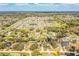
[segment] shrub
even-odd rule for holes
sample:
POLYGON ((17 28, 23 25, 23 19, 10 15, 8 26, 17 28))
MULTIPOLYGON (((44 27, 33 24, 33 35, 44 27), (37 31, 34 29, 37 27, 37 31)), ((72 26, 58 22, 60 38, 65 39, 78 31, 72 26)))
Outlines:
POLYGON ((10 53, 6 52, 0 52, 0 56, 10 56, 10 53))
POLYGON ((10 56, 20 56, 20 53, 14 52, 10 52, 10 56))
POLYGON ((34 56, 38 56, 42 55, 39 51, 35 50, 31 53, 33 57, 34 56))
POLYGON ((20 56, 29 56, 29 53, 27 53, 23 52, 25 53, 20 53, 20 56))

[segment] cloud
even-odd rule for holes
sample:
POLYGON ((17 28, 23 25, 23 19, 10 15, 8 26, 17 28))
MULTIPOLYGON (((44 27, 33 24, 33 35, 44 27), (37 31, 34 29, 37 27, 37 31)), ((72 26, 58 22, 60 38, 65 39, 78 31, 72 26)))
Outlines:
POLYGON ((17 3, 14 5, 19 6, 24 6, 29 4, 27 3, 17 3))
POLYGON ((79 3, 75 3, 75 5, 79 5, 79 3))
POLYGON ((51 6, 53 4, 51 3, 36 3, 36 5, 43 6, 51 6))
POLYGON ((8 3, 0 3, 0 5, 4 5, 2 6, 8 5, 8 3))
POLYGON ((60 3, 39 3, 35 5, 44 6, 60 6, 62 4, 60 3))
MULTIPOLYGON (((62 4, 63 6, 73 5, 73 4, 68 4, 68 3, 16 3, 15 5, 17 6, 26 6, 26 5, 31 5, 34 4, 34 5, 38 5, 38 6, 61 6, 62 4)), ((74 4, 75 5, 75 4, 74 4)), ((78 5, 78 4, 77 4, 78 5)))

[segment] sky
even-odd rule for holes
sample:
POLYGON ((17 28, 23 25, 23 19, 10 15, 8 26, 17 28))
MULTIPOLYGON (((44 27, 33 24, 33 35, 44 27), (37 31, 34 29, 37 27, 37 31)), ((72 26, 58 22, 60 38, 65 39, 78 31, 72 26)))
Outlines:
POLYGON ((79 11, 79 4, 71 4, 57 3, 49 3, 51 4, 47 3, 35 3, 37 4, 31 3, 0 3, 0 11, 79 11))

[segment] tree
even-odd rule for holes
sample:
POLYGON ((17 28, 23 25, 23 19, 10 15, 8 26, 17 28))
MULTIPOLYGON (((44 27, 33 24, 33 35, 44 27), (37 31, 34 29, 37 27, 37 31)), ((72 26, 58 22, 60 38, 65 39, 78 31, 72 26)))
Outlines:
POLYGON ((25 33, 26 33, 30 32, 29 28, 21 28, 20 30, 19 28, 20 32, 25 33))
POLYGON ((30 50, 34 50, 38 49, 38 44, 37 43, 33 43, 30 47, 30 50))
POLYGON ((12 36, 7 35, 7 36, 4 37, 4 40, 9 41, 13 41, 14 40, 12 36))
POLYGON ((52 39, 50 43, 53 48, 57 48, 58 46, 58 45, 57 41, 53 40, 52 39))
POLYGON ((30 39, 27 37, 22 37, 22 40, 20 41, 24 42, 28 42, 30 39))
POLYGON ((45 42, 46 38, 47 38, 46 34, 42 33, 41 35, 40 33, 39 40, 41 42, 45 42))
POLYGON ((22 43, 15 43, 12 45, 12 49, 18 51, 22 51, 24 48, 24 44, 22 43))
POLYGON ((1 42, 0 45, 0 49, 3 49, 7 47, 5 43, 6 42, 1 42))
POLYGON ((29 37, 31 41, 36 41, 37 40, 37 36, 36 36, 35 32, 31 32, 29 37))
POLYGON ((4 41, 2 36, 0 36, 0 42, 4 41))

